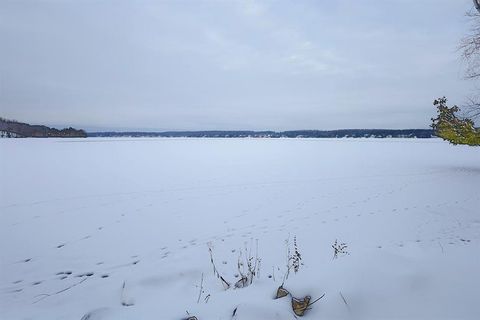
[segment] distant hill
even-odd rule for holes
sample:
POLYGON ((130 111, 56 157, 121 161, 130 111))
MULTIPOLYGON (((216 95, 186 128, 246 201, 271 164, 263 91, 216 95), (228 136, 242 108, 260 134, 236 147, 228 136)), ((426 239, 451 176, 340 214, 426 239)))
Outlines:
POLYGON ((33 137, 87 137, 86 131, 82 130, 78 130, 71 127, 62 129, 61 130, 41 125, 32 125, 12 120, 5 119, 0 117, 0 137, 5 138, 33 137))
POLYGON ((343 129, 341 130, 322 131, 320 130, 307 130, 285 131, 278 132, 274 131, 179 131, 157 132, 90 132, 86 134, 90 137, 194 137, 217 138, 242 138, 246 137, 259 138, 348 138, 346 137, 356 138, 431 138, 435 136, 433 130, 427 129, 404 129, 400 130, 388 129, 343 129))

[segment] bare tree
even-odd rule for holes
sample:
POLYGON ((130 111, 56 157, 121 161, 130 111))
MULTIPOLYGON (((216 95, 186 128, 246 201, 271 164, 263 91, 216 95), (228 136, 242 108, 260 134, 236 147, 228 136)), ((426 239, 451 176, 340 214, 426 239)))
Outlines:
MULTIPOLYGON (((471 20, 471 24, 472 26, 469 33, 461 40, 459 48, 463 59, 466 65, 466 78, 472 80, 480 80, 480 0, 473 0, 474 6, 476 10, 471 10, 466 14, 471 20)), ((472 119, 476 119, 480 118, 480 94, 476 94, 469 98, 464 108, 464 117, 472 119)))
MULTIPOLYGON (((462 57, 467 64, 466 78, 471 79, 477 79, 480 75, 480 11, 471 10, 465 14, 471 19, 472 25, 469 34, 462 38, 460 43, 459 50, 461 51, 462 57)), ((473 1, 477 4, 477 0, 473 1)))

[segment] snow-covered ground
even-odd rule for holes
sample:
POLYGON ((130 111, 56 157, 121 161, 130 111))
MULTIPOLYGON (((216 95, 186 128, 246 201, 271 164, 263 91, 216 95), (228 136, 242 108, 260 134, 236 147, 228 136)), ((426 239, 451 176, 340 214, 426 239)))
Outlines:
POLYGON ((287 245, 292 253, 295 239, 303 262, 297 273, 292 270, 284 286, 297 298, 311 295, 313 299, 326 295, 305 314, 304 319, 480 319, 480 148, 453 147, 439 140, 367 139, 151 139, 1 139, 0 149, 0 319, 183 319, 189 313, 201 320, 226 319, 294 319, 289 297, 272 299, 286 272, 287 245), (214 274, 209 252, 210 247, 218 273, 228 282, 235 283, 239 256, 256 256, 258 243, 259 273, 247 288, 225 290, 214 274), (332 245, 337 240, 348 244, 347 253, 334 259, 332 245))

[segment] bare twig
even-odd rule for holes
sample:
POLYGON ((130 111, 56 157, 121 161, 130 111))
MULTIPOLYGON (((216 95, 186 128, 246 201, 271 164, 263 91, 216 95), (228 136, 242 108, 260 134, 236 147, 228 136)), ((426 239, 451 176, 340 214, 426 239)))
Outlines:
POLYGON ((325 296, 325 293, 318 298, 312 302, 309 303, 308 306, 309 307, 321 299, 325 296))
POLYGON ((214 262, 213 256, 213 252, 211 246, 209 245, 210 260, 213 267, 213 272, 216 277, 220 279, 222 284, 225 289, 226 290, 230 288, 230 283, 225 280, 220 274, 218 271, 214 262))
POLYGON ((202 272, 201 276, 201 280, 199 293, 197 301, 198 304, 201 298, 201 296, 203 292, 203 285, 204 275, 202 272))
POLYGON ((439 242, 438 243, 441 248, 442 253, 444 253, 444 249, 443 245, 439 242))
POLYGON ((350 307, 345 298, 341 292, 339 292, 339 294, 341 297, 349 313, 351 313, 351 311, 350 307))

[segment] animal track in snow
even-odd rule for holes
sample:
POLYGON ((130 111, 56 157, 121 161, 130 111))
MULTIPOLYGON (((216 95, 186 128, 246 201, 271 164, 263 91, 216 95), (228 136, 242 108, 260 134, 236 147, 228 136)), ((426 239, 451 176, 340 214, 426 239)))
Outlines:
POLYGON ((76 277, 89 277, 94 275, 94 272, 87 272, 85 273, 84 273, 76 275, 76 277))

